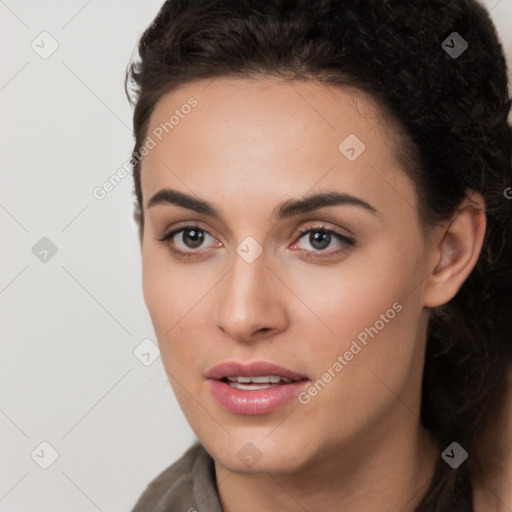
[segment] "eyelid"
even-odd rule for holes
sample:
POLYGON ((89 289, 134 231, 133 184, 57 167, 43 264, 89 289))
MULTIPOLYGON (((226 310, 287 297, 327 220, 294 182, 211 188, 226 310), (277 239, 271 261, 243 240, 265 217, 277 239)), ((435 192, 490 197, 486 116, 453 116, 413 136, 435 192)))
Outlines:
POLYGON ((295 239, 301 236, 310 231, 323 231, 335 234, 345 239, 350 239, 354 236, 353 232, 346 228, 342 228, 338 226, 334 226, 329 223, 320 221, 310 221, 310 223, 306 223, 305 227, 298 228, 293 236, 294 240, 295 239), (343 233, 345 230, 347 234, 343 233))
POLYGON ((163 235, 155 237, 160 241, 164 241, 170 238, 177 233, 187 229, 191 229, 195 228, 206 233, 213 238, 217 239, 219 238, 212 234, 209 228, 206 228, 204 224, 200 221, 191 220, 189 221, 183 221, 173 225, 172 229, 165 231, 163 235))

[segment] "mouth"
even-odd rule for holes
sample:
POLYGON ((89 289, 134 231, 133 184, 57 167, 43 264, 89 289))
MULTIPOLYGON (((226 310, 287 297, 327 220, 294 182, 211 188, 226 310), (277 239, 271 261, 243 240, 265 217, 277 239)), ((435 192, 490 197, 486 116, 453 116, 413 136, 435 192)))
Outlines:
POLYGON ((209 382, 211 394, 223 408, 237 415, 256 415, 267 414, 277 410, 294 399, 309 383, 308 377, 304 375, 270 362, 261 361, 244 364, 232 361, 219 364, 207 372, 205 376, 209 382))

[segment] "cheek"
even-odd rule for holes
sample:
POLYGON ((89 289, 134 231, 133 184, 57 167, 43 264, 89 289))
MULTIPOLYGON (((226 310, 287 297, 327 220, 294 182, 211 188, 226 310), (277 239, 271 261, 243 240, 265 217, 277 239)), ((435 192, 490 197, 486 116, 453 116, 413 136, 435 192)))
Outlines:
POLYGON ((190 264, 179 265, 172 261, 170 255, 160 247, 147 243, 142 249, 142 277, 143 295, 161 351, 162 360, 167 371, 176 374, 181 372, 180 368, 190 369, 195 363, 205 337, 196 335, 200 330, 203 332, 212 313, 204 311, 208 304, 207 295, 215 284, 217 275, 207 268, 200 269, 198 265, 190 264))
POLYGON ((176 267, 171 264, 169 255, 160 247, 155 246, 152 241, 143 243, 142 254, 142 283, 144 300, 151 317, 154 329, 160 343, 165 339, 167 333, 172 333, 173 328, 184 315, 186 311, 186 306, 191 295, 190 283, 186 283, 183 272, 174 271, 176 267))
POLYGON ((419 248, 416 249, 412 239, 406 241, 398 237, 392 242, 383 237, 373 241, 371 245, 357 250, 344 261, 332 267, 326 267, 303 264, 300 269, 290 268, 286 275, 286 281, 298 296, 310 309, 308 320, 313 321, 315 329, 321 327, 324 334, 331 334, 333 339, 346 339, 351 338, 380 319, 380 315, 385 315, 385 320, 391 317, 393 321, 385 324, 390 326, 401 315, 395 315, 397 306, 393 310, 393 304, 397 301, 401 303, 411 300, 421 275, 419 248))
POLYGON ((170 286, 170 280, 166 270, 160 259, 156 257, 156 251, 152 250, 144 242, 142 253, 142 283, 144 300, 150 314, 157 337, 164 328, 163 321, 167 317, 167 330, 171 325, 169 316, 174 310, 172 289, 170 286))
POLYGON ((372 250, 349 259, 338 267, 322 269, 323 275, 319 274, 318 268, 299 272, 289 272, 287 280, 310 311, 298 316, 301 326, 302 338, 308 340, 300 349, 305 358, 313 362, 317 379, 330 370, 336 374, 336 378, 328 379, 334 383, 329 385, 330 392, 321 392, 326 403, 335 400, 339 403, 355 402, 366 405, 379 397, 384 402, 392 396, 387 388, 398 390, 404 386, 421 355, 421 348, 418 343, 417 330, 422 309, 418 285, 421 272, 421 260, 411 241, 407 244, 397 239, 394 243, 375 244, 372 250), (342 369, 336 362, 340 363, 338 356, 343 358, 342 369))
POLYGON ((170 385, 183 413, 192 427, 206 421, 200 414, 202 409, 197 407, 196 397, 200 396, 202 380, 197 378, 204 369, 198 366, 204 351, 204 336, 197 336, 198 331, 204 327, 198 324, 206 318, 201 309, 204 305, 201 299, 207 293, 207 286, 193 274, 193 265, 178 268, 160 248, 148 249, 143 254, 143 293, 157 339, 162 363, 170 385))

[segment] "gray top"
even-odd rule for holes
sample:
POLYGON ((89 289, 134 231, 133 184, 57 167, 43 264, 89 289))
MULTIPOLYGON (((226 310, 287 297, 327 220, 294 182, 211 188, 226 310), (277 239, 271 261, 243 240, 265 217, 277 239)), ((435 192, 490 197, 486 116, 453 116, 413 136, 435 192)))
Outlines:
POLYGON ((196 441, 183 456, 162 472, 148 484, 132 510, 132 512, 223 512, 217 493, 214 465, 213 460, 200 443, 196 441))

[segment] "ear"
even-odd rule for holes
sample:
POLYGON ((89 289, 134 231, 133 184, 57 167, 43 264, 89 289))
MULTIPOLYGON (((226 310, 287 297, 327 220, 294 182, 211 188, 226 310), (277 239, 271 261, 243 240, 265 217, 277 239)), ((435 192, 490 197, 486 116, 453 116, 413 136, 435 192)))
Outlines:
POLYGON ((430 260, 433 270, 426 282, 424 297, 424 306, 433 308, 449 302, 457 293, 464 282, 468 277, 476 264, 482 247, 486 228, 485 199, 477 192, 469 190, 466 197, 448 223, 444 225, 440 234, 433 238, 435 244, 431 250, 432 256, 430 260))

